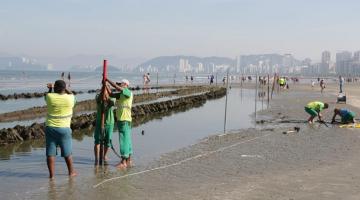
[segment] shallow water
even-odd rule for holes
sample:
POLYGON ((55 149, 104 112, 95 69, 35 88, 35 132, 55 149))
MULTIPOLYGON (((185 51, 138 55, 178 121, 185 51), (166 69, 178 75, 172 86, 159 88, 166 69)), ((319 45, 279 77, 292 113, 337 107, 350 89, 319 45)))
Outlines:
MULTIPOLYGON (((69 179, 66 174, 66 166, 62 158, 57 157, 56 170, 56 181, 50 183, 47 177, 48 173, 45 161, 44 141, 30 142, 8 146, 0 149, 0 176, 1 180, 0 187, 0 196, 4 199, 42 199, 47 198, 56 199, 61 193, 61 199, 75 198, 88 190, 92 190, 92 184, 99 182, 103 179, 122 174, 113 167, 118 161, 118 158, 111 152, 109 156, 111 160, 105 169, 96 169, 93 165, 93 142, 92 133, 89 131, 88 135, 74 136, 73 143, 73 154, 75 167, 80 175, 73 180, 69 179)), ((222 134, 223 130, 225 97, 220 99, 209 101, 203 106, 184 112, 177 113, 154 120, 133 128, 134 158, 136 165, 132 170, 145 167, 148 163, 159 158, 162 154, 188 146, 197 142, 207 136, 217 134, 222 134), (145 135, 141 134, 144 129, 145 135)), ((231 89, 229 93, 228 103, 227 130, 245 128, 253 126, 251 115, 254 111, 254 91, 251 90, 231 89)), ((114 146, 118 147, 118 133, 114 132, 113 142, 114 146)), ((259 102, 256 108, 261 109, 261 102, 259 102)), ((103 194, 106 195, 106 190, 100 190, 103 194)))
MULTIPOLYGON (((26 109, 34 107, 42 106, 46 105, 45 101, 43 97, 39 97, 41 98, 20 99, 13 99, 4 101, 0 101, 0 113, 4 113, 9 112, 26 109)), ((78 102, 91 99, 95 99, 96 93, 90 93, 84 92, 86 93, 76 95, 76 99, 78 102)), ((171 91, 174 89, 151 89, 150 88, 149 93, 163 92, 167 91, 171 91)), ((142 94, 144 92, 141 90, 134 90, 133 93, 134 95, 138 94, 142 94)))

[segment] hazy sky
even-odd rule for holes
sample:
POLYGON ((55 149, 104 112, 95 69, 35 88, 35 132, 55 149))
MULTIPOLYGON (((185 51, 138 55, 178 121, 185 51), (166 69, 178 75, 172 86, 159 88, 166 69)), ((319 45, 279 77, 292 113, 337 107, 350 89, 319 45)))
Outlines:
POLYGON ((345 50, 353 51, 360 49, 360 1, 356 0, 175 0, 36 0, 0 0, 0 52, 5 52, 13 54, 25 54, 35 56, 68 56, 76 54, 110 54, 125 58, 132 57, 141 57, 150 58, 155 56, 166 55, 226 56, 233 57, 240 54, 263 53, 292 53, 299 58, 310 57, 316 60, 320 60, 321 51, 326 49, 331 51, 333 55, 338 51, 345 50))

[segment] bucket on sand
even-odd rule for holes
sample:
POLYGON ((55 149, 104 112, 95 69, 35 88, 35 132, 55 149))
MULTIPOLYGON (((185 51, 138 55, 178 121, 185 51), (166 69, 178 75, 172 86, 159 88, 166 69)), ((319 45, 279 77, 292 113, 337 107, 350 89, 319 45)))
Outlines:
POLYGON ((346 105, 346 94, 344 93, 339 93, 337 97, 337 103, 345 103, 346 105))

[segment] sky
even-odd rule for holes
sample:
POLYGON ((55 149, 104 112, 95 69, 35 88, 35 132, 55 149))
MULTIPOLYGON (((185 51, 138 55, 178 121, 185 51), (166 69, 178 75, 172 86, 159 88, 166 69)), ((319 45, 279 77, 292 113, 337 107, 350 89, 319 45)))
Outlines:
POLYGON ((333 59, 335 53, 344 50, 355 51, 360 49, 360 1, 356 0, 141 0, 7 0, 0 0, 0 52, 5 52, 11 54, 24 54, 32 56, 64 57, 75 55, 114 55, 124 58, 140 57, 145 58, 167 55, 222 56, 232 57, 247 54, 278 53, 282 54, 291 53, 297 58, 302 59, 308 57, 314 60, 320 60, 322 50, 331 50, 333 59))

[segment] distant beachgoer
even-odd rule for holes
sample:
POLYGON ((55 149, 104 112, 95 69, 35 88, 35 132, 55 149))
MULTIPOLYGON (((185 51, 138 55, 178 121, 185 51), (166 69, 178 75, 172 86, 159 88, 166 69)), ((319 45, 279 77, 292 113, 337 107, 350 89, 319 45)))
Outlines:
POLYGON ((322 118, 321 111, 328 108, 329 107, 328 103, 324 103, 319 101, 309 102, 305 107, 305 111, 311 116, 308 118, 308 122, 312 124, 314 119, 317 115, 319 119, 319 121, 323 121, 322 118))
POLYGON ((212 85, 214 81, 214 75, 211 75, 210 78, 210 85, 212 85))
POLYGON ((226 77, 223 77, 223 81, 222 79, 223 85, 225 85, 226 79, 226 77))
POLYGON ((55 157, 57 154, 57 146, 60 146, 61 152, 61 156, 64 157, 68 170, 69 176, 77 176, 73 166, 72 156, 72 131, 70 127, 71 120, 73 112, 73 108, 76 101, 74 96, 71 91, 66 88, 66 83, 62 80, 57 80, 54 85, 50 83, 46 86, 49 88, 49 92, 46 94, 45 99, 47 106, 47 112, 45 133, 46 141, 46 148, 47 164, 49 172, 49 178, 53 178, 55 170, 55 157), (54 89, 54 93, 52 93, 52 89, 54 89))
POLYGON ((311 84, 312 89, 313 89, 315 85, 315 80, 314 82, 312 79, 311 84))
POLYGON ((283 76, 282 78, 279 78, 279 84, 281 88, 285 88, 286 84, 286 80, 283 76))
POLYGON ((64 80, 65 73, 63 71, 61 75, 62 80, 64 80))
POLYGON ((345 124, 352 123, 356 123, 355 118, 355 113, 347 109, 341 108, 342 109, 335 108, 334 111, 334 113, 331 123, 335 123, 335 118, 338 114, 341 118, 341 123, 345 124))
POLYGON ((326 86, 325 87, 325 83, 323 79, 321 79, 320 83, 321 93, 323 93, 323 89, 324 90, 326 86))
POLYGON ((339 86, 340 90, 339 93, 342 93, 343 91, 344 78, 341 76, 339 76, 339 86))
MULTIPOLYGON (((114 124, 114 115, 113 113, 114 107, 116 100, 115 98, 111 98, 108 96, 112 93, 111 92, 110 88, 106 87, 106 90, 104 91, 105 101, 105 109, 104 113, 105 115, 104 124, 104 144, 104 161, 108 161, 107 155, 109 147, 111 147, 112 143, 112 139, 114 124)), ((96 122, 94 136, 94 149, 95 161, 95 165, 97 165, 99 160, 100 145, 101 127, 101 108, 103 101, 102 97, 102 93, 101 93, 96 96, 97 109, 96 118, 96 122)))
POLYGON ((194 81, 194 77, 192 76, 190 78, 192 83, 194 81))
POLYGON ((70 89, 71 76, 69 71, 68 75, 68 79, 69 81, 68 86, 70 89))
POLYGON ((117 107, 116 113, 118 130, 119 130, 119 143, 120 147, 121 161, 115 167, 122 169, 133 166, 132 165, 131 157, 133 153, 132 145, 131 132, 131 126, 132 120, 131 111, 133 100, 133 95, 129 88, 129 81, 124 78, 121 82, 120 86, 116 85, 113 81, 107 80, 110 84, 112 86, 118 91, 121 91, 118 93, 113 93, 109 96, 117 99, 116 103, 117 107))
POLYGON ((149 89, 150 77, 150 73, 145 73, 143 76, 144 91, 146 93, 148 93, 150 88, 149 89))

